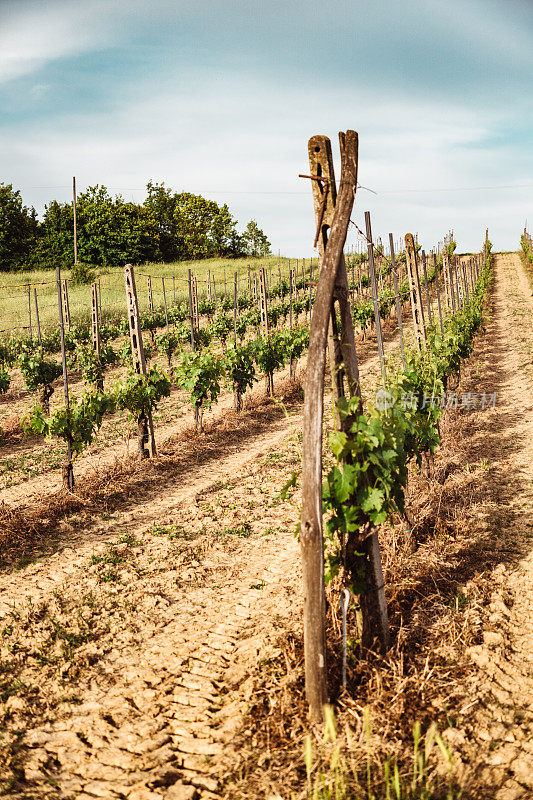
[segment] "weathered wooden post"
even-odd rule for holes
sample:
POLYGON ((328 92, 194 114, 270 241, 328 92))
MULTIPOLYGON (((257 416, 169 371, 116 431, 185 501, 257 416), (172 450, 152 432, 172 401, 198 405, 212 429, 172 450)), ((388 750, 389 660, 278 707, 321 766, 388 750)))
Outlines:
MULTIPOLYGON (((147 371, 143 345, 139 311, 133 265, 127 264, 124 268, 125 286, 132 357, 134 369, 138 374, 146 375, 147 371)), ((155 457, 156 450, 153 421, 151 411, 146 414, 142 412, 138 418, 139 444, 139 454, 141 458, 155 457)))
POLYGON ((434 271, 436 288, 436 293, 438 309, 440 328, 442 334, 444 333, 443 322, 443 317, 441 304, 440 287, 440 279, 436 255, 434 251, 432 251, 432 262, 434 271))
POLYGON ((406 255, 406 260, 410 292, 411 306, 415 333, 418 347, 421 348, 422 344, 427 341, 424 314, 421 299, 421 295, 418 271, 417 255, 413 234, 407 233, 405 237, 406 255))
POLYGON ((198 301, 197 278, 193 274, 192 279, 192 290, 193 308, 195 327, 196 330, 198 330, 200 326, 199 321, 199 306, 198 301))
POLYGON ((67 279, 63 279, 61 284, 62 292, 62 311, 64 322, 67 326, 69 332, 71 328, 71 323, 69 306, 68 283, 67 279))
MULTIPOLYGON (((59 319, 61 350, 64 394, 67 415, 69 410, 69 395, 68 378, 66 358, 65 337, 64 324, 65 326, 64 313, 64 295, 63 291, 65 282, 61 280, 60 266, 56 266, 56 277, 59 319)), ((63 485, 69 490, 73 490, 74 486, 74 478, 72 462, 72 442, 69 435, 67 438, 67 447, 65 459, 62 470, 63 485)))
MULTIPOLYGON (((322 440, 324 376, 328 330, 334 299, 339 303, 342 332, 341 346, 350 394, 360 397, 359 378, 348 296, 347 278, 343 252, 357 185, 357 135, 353 130, 340 135, 342 174, 337 198, 329 138, 322 136, 312 137, 309 142, 309 153, 319 248, 319 275, 311 319, 307 369, 305 381, 302 470, 302 517, 300 535, 303 569, 304 593, 304 630, 306 693, 312 722, 321 721, 323 705, 328 701, 325 626, 325 603, 323 557, 322 500, 322 440), (344 327, 345 318, 349 318, 349 324, 344 327)), ((375 539, 372 535, 365 543, 365 549, 374 550, 375 539)), ((365 599, 361 595, 362 603, 368 608, 365 599)))
POLYGON ((424 280, 425 284, 427 305, 429 325, 432 326, 433 324, 431 305, 430 287, 427 275, 426 255, 425 250, 421 251, 424 280))
POLYGON ((269 331, 268 306, 266 279, 265 267, 261 267, 259 271, 260 306, 261 320, 261 327, 264 335, 268 337, 269 331))
POLYGON ((406 369, 406 364, 403 333, 402 312, 401 301, 398 289, 398 281, 396 268, 394 244, 392 233, 389 233, 389 238, 391 262, 392 269, 391 267, 395 297, 395 302, 400 340, 400 344, 403 368, 406 369))
POLYGON ((238 274, 236 271, 234 274, 234 305, 233 309, 234 315, 234 337, 235 347, 237 344, 237 324, 238 302, 238 274))

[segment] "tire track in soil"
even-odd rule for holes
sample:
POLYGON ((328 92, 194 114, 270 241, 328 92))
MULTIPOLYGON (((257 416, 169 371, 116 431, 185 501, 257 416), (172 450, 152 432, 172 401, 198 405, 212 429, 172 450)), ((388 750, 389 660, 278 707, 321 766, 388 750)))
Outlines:
POLYGON ((477 416, 474 441, 475 457, 486 456, 492 476, 493 530, 499 547, 508 553, 506 561, 495 568, 490 577, 493 586, 487 615, 484 621, 483 643, 469 648, 468 653, 477 668, 467 681, 467 694, 472 700, 466 705, 464 731, 452 731, 451 743, 458 747, 462 761, 474 770, 476 783, 491 789, 490 797, 496 800, 530 800, 533 796, 533 401, 533 298, 519 256, 514 254, 496 254, 495 264, 494 310, 488 321, 486 341, 480 359, 479 388, 498 392, 497 408, 477 416))
MULTIPOLYGON (((261 660, 277 653, 275 643, 280 629, 299 629, 301 608, 299 549, 293 533, 298 518, 295 504, 258 504, 258 513, 246 509, 250 493, 275 495, 287 478, 287 469, 265 468, 264 458, 277 451, 298 458, 290 433, 301 428, 301 409, 278 421, 267 434, 251 440, 245 451, 216 460, 187 482, 166 480, 159 499, 136 503, 110 521, 95 521, 89 530, 71 532, 69 547, 16 573, 0 576, 0 626, 10 622, 13 603, 23 610, 28 595, 32 605, 23 612, 30 621, 36 609, 47 608, 50 615, 90 594, 109 618, 110 632, 78 650, 86 662, 77 680, 75 704, 61 705, 70 666, 61 666, 58 679, 43 681, 42 691, 51 695, 48 712, 33 715, 27 702, 16 694, 0 706, 11 731, 25 730, 19 750, 22 780, 7 796, 14 798, 112 798, 188 800, 217 797, 221 778, 236 760, 231 747, 232 734, 239 728, 249 695, 248 680, 261 660), (201 506, 220 493, 220 481, 231 487, 221 507, 230 524, 250 522, 254 534, 229 552, 211 540, 197 557, 185 548, 176 567, 174 538, 153 536, 153 526, 187 525, 191 517, 207 518, 201 506), (111 539, 129 532, 140 547, 131 546, 126 565, 120 564, 120 586, 100 583, 100 564, 91 564, 91 556, 103 557, 111 539)), ((377 356, 371 356, 362 365, 361 376, 367 389, 373 384, 379 370, 377 356)), ((39 669, 28 675, 28 682, 39 680, 39 669)), ((4 747, 16 740, 4 735, 4 747)))

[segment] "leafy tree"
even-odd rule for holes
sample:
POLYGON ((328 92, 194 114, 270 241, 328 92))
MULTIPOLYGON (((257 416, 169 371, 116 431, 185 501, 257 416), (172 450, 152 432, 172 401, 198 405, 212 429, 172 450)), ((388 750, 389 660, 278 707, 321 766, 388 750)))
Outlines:
POLYGON ((156 223, 158 234, 158 248, 163 261, 167 262, 177 259, 179 255, 179 248, 177 236, 177 222, 175 218, 176 196, 170 189, 165 187, 164 182, 159 184, 149 180, 147 187, 147 196, 144 202, 144 207, 150 212, 156 223))
POLYGON ((27 207, 23 205, 19 190, 14 190, 12 184, 0 183, 0 270, 7 270, 24 265, 29 259, 36 240, 38 226, 35 209, 27 207))
POLYGON ((49 400, 54 391, 52 384, 62 373, 62 366, 58 363, 54 361, 47 361, 37 352, 24 351, 19 356, 18 362, 28 390, 32 392, 42 389, 40 399, 42 409, 48 414, 49 412, 49 400))
POLYGON ((254 257, 265 256, 269 254, 271 245, 263 231, 259 228, 255 220, 251 220, 248 224, 241 238, 246 254, 254 257))
MULTIPOLYGON (((121 266, 128 262, 138 263, 157 259, 159 254, 157 223, 150 210, 138 204, 125 202, 119 194, 113 200, 106 187, 97 185, 78 195, 77 204, 78 242, 78 255, 81 263, 103 266, 121 266)), ((60 262, 66 265, 73 265, 73 204, 64 204, 54 201, 46 207, 43 223, 44 235, 41 241, 41 256, 48 264, 60 262)))
POLYGON ((213 246, 209 236, 218 208, 217 204, 213 201, 209 201, 199 195, 183 192, 176 196, 176 204, 174 215, 179 245, 179 257, 183 259, 192 259, 205 258, 213 254, 213 246))

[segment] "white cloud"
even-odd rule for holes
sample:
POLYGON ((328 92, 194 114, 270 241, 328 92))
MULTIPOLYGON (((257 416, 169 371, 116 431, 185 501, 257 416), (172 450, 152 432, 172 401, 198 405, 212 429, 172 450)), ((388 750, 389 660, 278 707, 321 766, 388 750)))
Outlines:
MULTIPOLYGON (((130 96, 112 115, 69 114, 41 127, 0 134, 0 145, 11 168, 6 178, 22 188, 25 201, 40 204, 52 197, 70 199, 69 182, 75 173, 79 188, 101 182, 128 198, 142 200, 147 179, 164 180, 172 188, 210 194, 219 202, 227 202, 242 224, 254 216, 269 234, 274 246, 291 255, 310 255, 314 224, 308 183, 296 177, 307 170, 307 137, 324 129, 324 114, 314 103, 315 89, 286 89, 233 75, 214 84, 211 73, 181 73, 177 91, 130 96), (42 190, 41 195, 27 187, 65 184, 65 190, 42 190)), ((509 192, 402 194, 403 189, 451 188, 518 181, 521 167, 511 149, 499 161, 494 149, 484 144, 494 125, 502 122, 473 109, 402 98, 356 92, 349 96, 331 89, 328 98, 327 128, 337 153, 336 133, 340 128, 355 127, 360 133, 360 182, 381 192, 377 196, 359 191, 354 214, 360 225, 364 209, 373 211, 375 233, 400 235, 410 228, 419 231, 429 249, 452 226, 461 234, 460 247, 475 248, 489 219, 494 220, 505 246, 512 247, 525 214, 519 199, 531 198, 531 190, 520 190, 512 197, 509 192)))

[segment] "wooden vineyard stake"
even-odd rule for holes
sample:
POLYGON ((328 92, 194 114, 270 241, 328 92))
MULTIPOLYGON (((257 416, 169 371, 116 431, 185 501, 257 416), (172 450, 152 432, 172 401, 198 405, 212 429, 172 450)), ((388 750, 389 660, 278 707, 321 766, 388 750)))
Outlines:
MULTIPOLYGON (((61 280, 60 266, 56 267, 56 276, 58 305, 62 366, 65 407, 68 414, 70 405, 66 356, 65 338, 64 299, 64 292, 63 292, 65 281, 61 280)), ((72 460, 72 445, 71 438, 67 436, 67 447, 65 459, 62 470, 63 485, 72 492, 74 486, 74 478, 72 460)))
POLYGON ((469 302, 470 298, 469 281, 468 283, 467 267, 465 262, 463 259, 460 266, 462 272, 464 289, 465 291, 466 302, 469 302))
POLYGON ((61 283, 62 306, 62 310, 64 322, 67 326, 69 332, 71 328, 71 323, 69 307, 68 283, 67 279, 63 279, 61 283))
POLYGON ((161 279, 162 285, 163 301, 164 305, 165 321, 166 330, 168 333, 169 327, 168 314, 167 305, 165 285, 165 280, 163 276, 161 279))
POLYGON ((176 290, 175 275, 172 275, 173 296, 173 306, 177 305, 176 304, 176 290))
POLYGON ((194 314, 193 293, 193 289, 192 272, 190 268, 188 271, 188 287, 189 309, 189 315, 191 331, 191 348, 193 352, 195 349, 195 319, 194 314))
POLYGON ((397 273, 396 268, 394 244, 392 233, 389 233, 390 254, 391 260, 391 270, 393 282, 399 334, 403 368, 406 369, 406 364, 404 344, 401 300, 399 294, 397 273))
POLYGON ((448 308, 454 316, 456 312, 456 308, 455 295, 453 283, 453 268, 451 259, 447 255, 443 255, 443 262, 446 275, 448 290, 448 308))
POLYGON ((378 351, 382 377, 384 385, 386 384, 386 371, 380 312, 380 306, 374 258, 374 246, 372 242, 372 237, 370 213, 365 211, 365 217, 367 244, 368 261, 371 283, 372 298, 378 347, 378 351))
POLYGON ((199 328, 199 306, 198 301, 197 282, 197 278, 193 274, 192 279, 192 286, 193 308, 195 329, 198 330, 199 328))
MULTIPOLYGON (((98 360, 100 363, 100 354, 101 346, 99 324, 99 315, 98 296, 97 285, 94 281, 91 285, 91 340, 98 360)), ((97 382, 97 389, 99 392, 103 392, 103 378, 99 378, 97 382)))
MULTIPOLYGON (((297 301, 298 296, 297 281, 297 267, 291 271, 291 275, 292 291, 294 297, 297 301)), ((298 261, 297 259, 297 263, 298 265, 298 261)))
POLYGON ((251 269, 250 264, 247 265, 248 294, 251 296, 252 294, 252 288, 251 269))
MULTIPOLYGON (((308 147, 319 248, 319 274, 311 319, 307 369, 305 379, 302 466, 302 512, 300 534, 304 591, 304 633, 306 694, 312 722, 318 722, 322 719, 323 707, 328 700, 325 625, 324 563, 322 507, 322 447, 324 378, 329 322, 335 300, 339 304, 341 315, 341 346, 350 394, 360 398, 359 378, 348 296, 347 277, 343 254, 357 183, 357 161, 358 137, 354 131, 339 134, 341 153, 341 179, 337 198, 330 141, 324 135, 310 138, 308 147), (345 326, 346 316, 351 324, 345 326)), ((366 541, 364 547, 375 551, 375 542, 366 541)), ((367 611, 366 592, 361 598, 367 611)))
POLYGON ((427 276, 426 254, 424 249, 421 252, 423 271, 426 292, 426 296, 428 315, 429 325, 432 326, 433 322, 431 307, 431 302, 430 287, 427 276))
POLYGON ((283 300, 283 287, 281 273, 281 267, 279 263, 278 264, 278 278, 279 296, 280 300, 283 300))
POLYGON ((29 283, 27 287, 28 303, 28 312, 29 322, 30 338, 30 342, 33 342, 33 329, 32 320, 31 297, 31 286, 29 283))
MULTIPOLYGON (((124 269, 125 284, 130 338, 134 370, 139 374, 146 375, 147 371, 142 338, 140 318, 133 265, 127 264, 124 269)), ((141 414, 138 421, 140 440, 139 450, 141 458, 155 457, 156 450, 153 421, 151 411, 146 414, 141 414)))
POLYGON ((406 254, 406 258, 412 313, 415 333, 418 347, 421 348, 422 344, 427 341, 424 314, 421 299, 421 295, 418 271, 418 263, 414 239, 412 233, 407 233, 405 237, 406 254))
POLYGON ((149 310, 153 315, 154 311, 154 305, 153 300, 152 287, 151 276, 147 276, 147 288, 148 298, 149 310))
POLYGON ((227 299, 227 291, 226 272, 226 268, 224 268, 224 301, 228 300, 227 299))
POLYGON ((211 289, 211 277, 210 270, 208 270, 207 273, 206 285, 207 287, 207 298, 208 302, 212 302, 211 289))
POLYGON ((268 305, 266 281, 266 272, 264 267, 261 267, 259 271, 259 279, 260 301, 261 325, 262 329, 265 336, 268 336, 269 332, 268 309, 268 305))
POLYGON ((438 268, 437 260, 435 252, 433 250, 432 255, 432 263, 434 271, 435 278, 436 292, 438 311, 441 334, 445 333, 444 332, 443 323, 443 319, 441 303, 440 286, 440 278, 438 268))
POLYGON ((234 341, 236 347, 237 345, 237 324, 238 302, 238 274, 236 271, 234 274, 234 304, 233 308, 234 316, 234 341))
POLYGON ((101 280, 99 277, 98 282, 98 296, 99 308, 100 320, 102 316, 102 301, 101 284, 101 280))
POLYGON ((42 340, 40 324, 39 312, 38 305, 37 290, 34 286, 34 299, 36 320, 38 335, 38 339, 40 352, 42 357, 43 353, 42 340))
POLYGON ((216 286, 215 277, 213 273, 212 278, 212 298, 214 303, 214 307, 215 315, 217 312, 217 299, 216 286))

